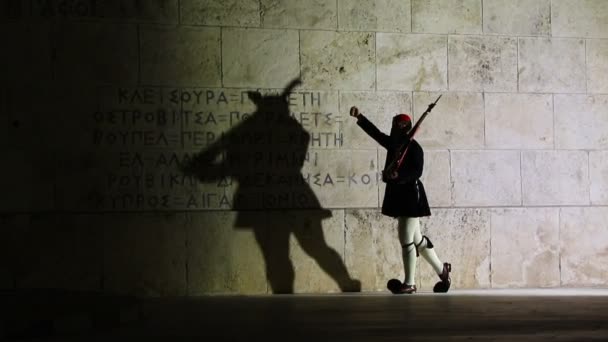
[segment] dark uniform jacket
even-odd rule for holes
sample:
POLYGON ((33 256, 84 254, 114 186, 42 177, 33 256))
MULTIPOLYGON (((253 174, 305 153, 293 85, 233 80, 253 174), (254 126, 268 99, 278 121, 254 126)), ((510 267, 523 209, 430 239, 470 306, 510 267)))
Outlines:
MULTIPOLYGON (((386 186, 382 207, 382 213, 387 216, 394 217, 422 217, 431 215, 425 191, 422 183, 419 179, 423 171, 423 151, 420 145, 413 139, 402 164, 398 170, 398 177, 393 180, 388 180, 386 186)), ((365 132, 382 146, 387 149, 387 155, 385 163, 385 169, 394 158, 399 145, 391 136, 381 132, 375 125, 362 115, 360 115, 357 123, 365 132)))

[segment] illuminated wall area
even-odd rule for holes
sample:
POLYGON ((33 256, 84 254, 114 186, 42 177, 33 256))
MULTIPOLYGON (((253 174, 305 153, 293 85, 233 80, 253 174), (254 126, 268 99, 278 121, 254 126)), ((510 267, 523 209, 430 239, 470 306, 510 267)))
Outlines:
MULTIPOLYGON (((433 214, 421 220, 423 233, 431 239, 440 258, 451 263, 453 288, 600 287, 608 283, 608 0, 173 0, 127 1, 76 0, 0 1, 2 36, 0 110, 3 175, 0 179, 0 289, 52 288, 159 296, 216 294, 321 293, 356 290, 360 280, 362 291, 384 291, 389 278, 404 278, 395 220, 381 215, 385 150, 366 135, 348 113, 354 105, 387 134, 394 114, 409 113, 416 120, 439 95, 443 95, 415 137, 425 150, 423 181, 433 214)), ((438 276, 421 260, 417 280, 419 291, 430 291, 438 276)))

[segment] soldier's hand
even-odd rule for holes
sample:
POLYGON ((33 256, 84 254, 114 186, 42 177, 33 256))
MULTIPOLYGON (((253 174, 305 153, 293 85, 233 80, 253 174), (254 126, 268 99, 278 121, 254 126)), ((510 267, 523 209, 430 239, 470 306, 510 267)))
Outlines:
POLYGON ((355 106, 354 106, 350 108, 350 116, 354 117, 358 117, 360 114, 359 109, 355 106))

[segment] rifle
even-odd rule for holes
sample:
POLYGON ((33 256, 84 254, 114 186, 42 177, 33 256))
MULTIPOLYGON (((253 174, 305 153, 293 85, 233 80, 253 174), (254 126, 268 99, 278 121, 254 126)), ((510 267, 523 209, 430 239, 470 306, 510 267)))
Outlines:
POLYGON ((422 122, 431 111, 440 99, 442 95, 439 95, 435 102, 431 103, 423 114, 413 127, 407 134, 406 142, 400 145, 395 156, 391 162, 382 173, 382 180, 387 183, 387 180, 394 179, 393 175, 394 175, 401 165, 403 161, 408 149, 410 144, 419 128, 419 127, 422 122))

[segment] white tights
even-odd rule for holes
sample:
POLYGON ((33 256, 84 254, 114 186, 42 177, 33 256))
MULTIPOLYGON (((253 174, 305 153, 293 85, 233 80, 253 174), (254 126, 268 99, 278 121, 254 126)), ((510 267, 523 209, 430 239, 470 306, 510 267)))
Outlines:
POLYGON ((428 248, 428 240, 423 238, 420 229, 420 220, 416 217, 399 217, 398 222, 399 238, 402 245, 402 252, 405 275, 405 283, 409 285, 415 285, 416 265, 417 256, 416 251, 416 245, 419 253, 430 264, 439 276, 443 271, 443 265, 437 256, 433 248, 428 248))

